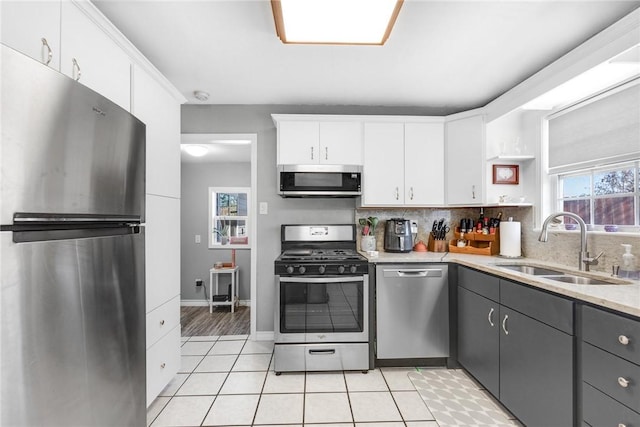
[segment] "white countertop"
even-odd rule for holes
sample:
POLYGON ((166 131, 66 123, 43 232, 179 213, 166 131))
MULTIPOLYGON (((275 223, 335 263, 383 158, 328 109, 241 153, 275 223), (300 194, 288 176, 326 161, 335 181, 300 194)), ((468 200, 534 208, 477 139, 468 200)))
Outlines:
MULTIPOLYGON (((577 269, 561 265, 529 258, 511 259, 495 256, 470 255, 457 253, 416 252, 404 253, 392 253, 380 251, 377 257, 372 257, 363 252, 361 253, 372 263, 423 263, 446 262, 462 265, 549 291, 554 293, 640 317, 640 281, 636 280, 621 279, 617 280, 622 283, 631 283, 616 285, 578 285, 565 283, 501 268, 494 264, 525 264, 551 268, 568 273, 578 273, 577 269)), ((614 280, 611 276, 600 272, 579 272, 580 274, 595 278, 614 280)))

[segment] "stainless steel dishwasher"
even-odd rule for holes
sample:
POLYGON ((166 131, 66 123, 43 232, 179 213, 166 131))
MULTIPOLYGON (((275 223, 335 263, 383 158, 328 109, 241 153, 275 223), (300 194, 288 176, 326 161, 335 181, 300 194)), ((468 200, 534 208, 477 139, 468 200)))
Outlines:
POLYGON ((443 264, 379 264, 376 269, 376 354, 378 359, 442 358, 449 356, 449 308, 448 285, 448 266, 443 264))

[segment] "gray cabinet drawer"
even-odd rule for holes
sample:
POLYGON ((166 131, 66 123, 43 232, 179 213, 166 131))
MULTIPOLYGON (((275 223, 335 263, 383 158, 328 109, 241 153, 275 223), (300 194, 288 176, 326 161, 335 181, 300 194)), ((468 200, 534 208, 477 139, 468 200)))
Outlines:
POLYGON ((499 278, 483 273, 464 267, 459 267, 458 272, 458 285, 494 301, 499 301, 499 278))
POLYGON ((504 280, 500 280, 500 303, 546 324, 574 336, 573 319, 573 308, 574 304, 572 301, 533 289, 524 285, 519 284, 504 280))
POLYGON ((634 364, 586 343, 582 343, 583 376, 583 380, 611 397, 627 406, 635 411, 640 411, 640 366, 634 364), (624 387, 619 383, 622 379, 628 381, 628 385, 624 387))
POLYGON ((619 356, 636 364, 640 365, 640 320, 634 320, 588 306, 582 306, 583 324, 583 340, 619 356))
POLYGON ((589 425, 594 426, 613 426, 640 427, 640 414, 630 409, 586 383, 583 383, 583 421, 589 425))

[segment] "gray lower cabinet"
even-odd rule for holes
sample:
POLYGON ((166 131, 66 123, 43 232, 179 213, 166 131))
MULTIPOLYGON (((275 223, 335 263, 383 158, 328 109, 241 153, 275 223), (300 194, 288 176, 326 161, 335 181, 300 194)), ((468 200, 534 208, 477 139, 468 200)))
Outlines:
POLYGON ((528 427, 574 426, 574 369, 573 302, 520 284, 508 281, 461 267, 459 272, 458 291, 458 362, 528 427))
POLYGON ((584 305, 581 306, 582 318, 581 368, 582 372, 582 397, 580 405, 583 423, 596 427, 603 426, 640 427, 640 355, 640 347, 637 343, 640 338, 640 319, 620 315, 607 311, 584 305))
POLYGON ((543 323, 501 305, 500 310, 500 401, 527 426, 573 426, 573 337, 543 323))
POLYGON ((458 361, 489 391, 495 396, 499 396, 499 372, 500 366, 499 349, 499 304, 464 288, 458 287, 458 361))

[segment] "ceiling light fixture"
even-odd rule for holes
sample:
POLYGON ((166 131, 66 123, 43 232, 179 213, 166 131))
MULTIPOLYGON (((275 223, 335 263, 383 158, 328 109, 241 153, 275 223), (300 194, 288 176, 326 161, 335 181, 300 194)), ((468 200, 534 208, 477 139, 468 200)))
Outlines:
POLYGON ((383 45, 388 38, 404 1, 401 0, 271 0, 277 35, 283 43, 300 44, 343 44, 366 45, 383 45))
POLYGON ((205 155, 209 152, 209 148, 205 146, 201 145, 195 145, 191 144, 189 145, 183 145, 182 147, 186 153, 192 156, 197 157, 201 157, 205 155))
POLYGON ((210 95, 209 94, 208 92, 198 90, 193 92, 193 94, 196 99, 203 102, 208 100, 210 95))

